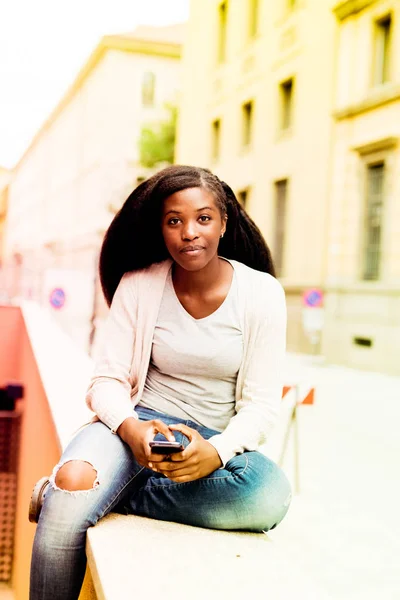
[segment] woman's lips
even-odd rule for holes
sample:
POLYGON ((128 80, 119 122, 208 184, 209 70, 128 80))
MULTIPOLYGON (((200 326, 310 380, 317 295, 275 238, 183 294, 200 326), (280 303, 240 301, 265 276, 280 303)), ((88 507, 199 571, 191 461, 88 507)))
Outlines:
POLYGON ((192 256, 196 256, 201 253, 204 249, 203 247, 199 246, 188 246, 186 247, 181 249, 180 252, 187 255, 192 256))

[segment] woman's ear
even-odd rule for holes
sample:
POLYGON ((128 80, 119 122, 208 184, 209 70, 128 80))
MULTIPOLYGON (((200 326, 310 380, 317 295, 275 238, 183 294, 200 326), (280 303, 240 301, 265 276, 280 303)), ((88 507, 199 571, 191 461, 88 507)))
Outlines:
POLYGON ((222 238, 226 230, 227 224, 227 220, 228 218, 226 214, 225 214, 222 219, 222 224, 220 237, 222 238))

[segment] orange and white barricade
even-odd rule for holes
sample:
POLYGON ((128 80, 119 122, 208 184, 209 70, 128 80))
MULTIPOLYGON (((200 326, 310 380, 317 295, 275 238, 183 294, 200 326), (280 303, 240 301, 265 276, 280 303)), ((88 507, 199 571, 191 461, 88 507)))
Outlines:
POLYGON ((297 413, 299 405, 313 405, 315 400, 315 388, 309 384, 299 382, 285 385, 283 389, 281 411, 275 427, 266 444, 264 444, 259 450, 281 466, 285 457, 291 434, 293 434, 294 462, 294 483, 295 491, 299 492, 300 487, 299 460, 299 437, 297 413))

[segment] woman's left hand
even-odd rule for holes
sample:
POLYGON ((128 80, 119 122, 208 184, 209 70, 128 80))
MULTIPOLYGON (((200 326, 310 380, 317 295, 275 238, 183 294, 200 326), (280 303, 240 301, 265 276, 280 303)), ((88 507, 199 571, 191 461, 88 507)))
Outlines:
POLYGON ((161 473, 173 481, 179 483, 192 481, 206 476, 221 466, 222 462, 215 448, 206 440, 201 436, 199 432, 183 424, 169 425, 169 429, 183 433, 188 438, 190 442, 184 451, 171 455, 169 460, 148 465, 155 471, 161 473))

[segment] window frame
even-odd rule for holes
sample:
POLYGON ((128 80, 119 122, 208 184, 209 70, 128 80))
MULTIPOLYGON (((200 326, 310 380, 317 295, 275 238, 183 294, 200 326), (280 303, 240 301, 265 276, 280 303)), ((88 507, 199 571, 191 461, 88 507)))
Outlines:
POLYGON ((279 83, 279 131, 283 133, 285 132, 289 132, 292 130, 294 121, 294 103, 295 89, 296 81, 294 75, 285 79, 279 83), (286 90, 289 89, 289 83, 290 85, 290 105, 289 118, 287 124, 285 125, 286 122, 285 115, 287 113, 286 108, 289 104, 287 101, 289 95, 286 90))
POLYGON ((211 162, 215 163, 219 162, 221 154, 221 142, 222 120, 220 117, 217 117, 211 121, 211 162))
POLYGON ((142 75, 141 90, 141 103, 143 108, 152 108, 155 106, 156 76, 153 71, 144 71, 142 75), (146 94, 148 94, 148 90, 146 90, 146 86, 151 86, 151 101, 147 102, 145 98, 146 94), (151 83, 146 82, 146 77, 151 76, 151 83))
POLYGON ((241 108, 241 143, 240 145, 242 150, 246 151, 252 146, 254 137, 254 125, 255 103, 254 99, 250 99, 242 103, 241 108), (247 108, 250 107, 250 110, 247 108))
POLYGON ((362 210, 361 213, 360 265, 359 263, 359 279, 364 283, 380 283, 384 278, 383 260, 385 237, 385 217, 387 209, 387 188, 388 168, 387 153, 369 156, 363 160, 362 210), (377 277, 366 277, 368 269, 367 246, 368 236, 367 223, 369 203, 368 182, 368 174, 370 170, 379 166, 383 166, 383 187, 382 194, 380 224, 379 243, 379 254, 377 270, 377 277))
POLYGON ((290 181, 289 177, 285 177, 273 181, 273 222, 274 226, 273 233, 273 259, 277 278, 283 278, 286 273, 286 262, 285 258, 286 254, 287 230, 288 216, 288 208, 290 185, 290 181), (285 188, 283 214, 281 227, 278 227, 278 200, 280 199, 279 192, 279 187, 284 184, 285 188), (280 240, 278 244, 278 239, 280 240))
POLYGON ((258 37, 259 34, 260 20, 261 0, 249 0, 249 4, 247 30, 247 36, 249 40, 253 40, 258 37))
POLYGON ((373 20, 373 47, 372 66, 371 81, 372 87, 378 87, 391 81, 392 67, 393 25, 393 15, 391 11, 373 20), (388 32, 387 37, 383 32, 385 23, 389 23, 388 32))
POLYGON ((227 60, 228 21, 229 9, 229 0, 221 0, 217 6, 217 53, 216 51, 217 64, 220 65, 224 64, 227 60))
POLYGON ((236 194, 238 200, 242 207, 247 211, 249 205, 249 201, 251 193, 251 186, 246 186, 239 189, 236 194), (245 197, 243 201, 243 198, 243 194, 245 194, 245 197))

